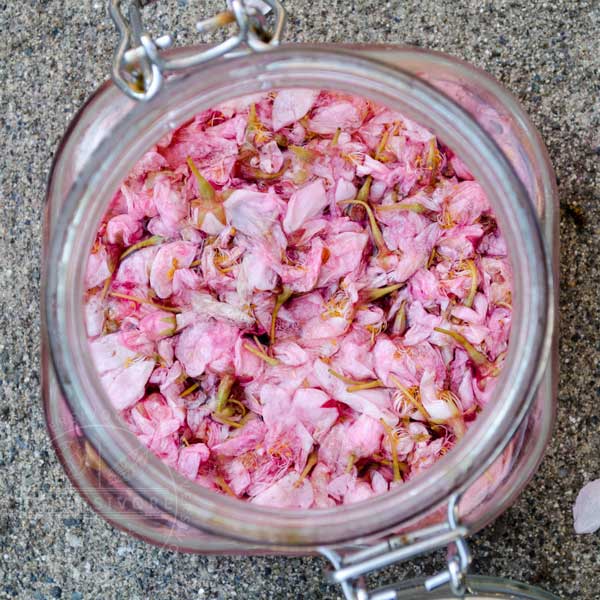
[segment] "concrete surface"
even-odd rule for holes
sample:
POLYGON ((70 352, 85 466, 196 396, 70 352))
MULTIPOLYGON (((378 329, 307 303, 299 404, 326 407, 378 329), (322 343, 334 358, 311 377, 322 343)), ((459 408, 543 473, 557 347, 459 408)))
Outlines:
MULTIPOLYGON (((39 345, 38 280, 44 191, 53 152, 71 117, 91 91, 107 76, 115 35, 103 1, 49 0, 0 1, 0 116, 2 143, 0 158, 0 543, 0 598, 69 599, 339 598, 339 590, 323 583, 321 559, 249 558, 209 558, 178 554, 153 548, 112 529, 75 494, 58 464, 47 439, 39 399, 38 352, 39 345)), ((560 403, 555 438, 540 471, 517 503, 474 541, 475 571, 532 582, 567 598, 600 599, 600 536, 576 536, 572 529, 571 506, 582 483, 600 476, 600 357, 598 291, 600 284, 600 218, 598 164, 600 152, 598 91, 600 8, 597 2, 581 0, 408 1, 358 0, 287 0, 291 15, 288 39, 318 41, 406 42, 449 52, 480 65, 501 80, 523 102, 546 141, 558 176, 561 201, 562 266, 561 273, 562 314, 560 403)), ((163 31, 182 31, 191 25, 195 14, 212 14, 222 2, 161 2, 154 12, 163 31)), ((442 561, 442 554, 409 567, 388 569, 377 578, 379 584, 410 574, 428 572, 442 561)))

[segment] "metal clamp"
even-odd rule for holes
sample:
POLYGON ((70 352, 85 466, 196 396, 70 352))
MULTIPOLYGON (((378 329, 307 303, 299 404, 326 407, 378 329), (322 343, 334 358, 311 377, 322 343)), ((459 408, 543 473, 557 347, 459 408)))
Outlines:
POLYGON ((431 591, 448 584, 453 594, 459 598, 463 598, 466 592, 466 577, 471 561, 471 555, 465 538, 468 533, 467 527, 460 525, 458 511, 459 495, 453 495, 449 501, 447 521, 442 524, 425 528, 410 534, 392 537, 387 541, 343 557, 330 548, 324 547, 318 550, 332 563, 334 570, 329 573, 329 579, 333 582, 340 584, 346 600, 394 600, 397 596, 397 591, 392 587, 369 592, 362 577, 371 572, 430 552, 437 549, 448 546, 455 551, 448 557, 448 567, 441 572, 427 579, 424 584, 427 591, 431 591))
POLYGON ((202 34, 234 23, 238 27, 235 34, 221 43, 180 58, 168 58, 163 56, 162 51, 172 46, 173 40, 169 34, 153 38, 144 30, 142 18, 142 9, 156 0, 128 0, 128 11, 123 7, 127 0, 110 0, 109 13, 120 35, 120 40, 113 58, 112 77, 118 88, 133 99, 144 101, 153 98, 161 89, 164 73, 193 68, 229 53, 241 46, 245 46, 251 51, 260 52, 265 51, 279 44, 286 21, 286 12, 279 0, 228 0, 228 10, 196 23, 196 29, 202 34), (265 18, 271 11, 274 15, 275 25, 270 32, 265 18))

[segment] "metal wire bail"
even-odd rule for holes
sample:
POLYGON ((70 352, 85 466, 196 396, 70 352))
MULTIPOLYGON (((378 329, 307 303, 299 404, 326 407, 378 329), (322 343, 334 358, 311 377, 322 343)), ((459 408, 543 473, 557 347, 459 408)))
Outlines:
POLYGON ((392 564, 399 563, 443 547, 448 546, 456 552, 448 558, 448 568, 427 579, 424 584, 427 591, 431 591, 448 584, 451 591, 457 598, 463 598, 467 591, 466 577, 471 561, 471 555, 465 538, 468 533, 467 528, 459 522, 458 508, 460 496, 455 494, 449 501, 447 522, 438 525, 425 528, 410 534, 394 537, 382 543, 343 557, 331 548, 322 547, 318 550, 332 563, 334 569, 329 574, 329 579, 333 582, 340 584, 346 600, 393 600, 397 598, 398 588, 393 586, 369 592, 363 579, 364 575, 392 564))
POLYGON ((157 0, 129 0, 127 12, 124 7, 126 0, 110 0, 109 13, 120 35, 120 40, 114 55, 112 67, 112 78, 119 89, 133 99, 143 101, 149 100, 161 90, 164 73, 190 69, 225 55, 243 45, 251 51, 260 52, 265 51, 279 44, 286 21, 286 11, 279 0, 228 0, 228 9, 196 23, 196 29, 201 33, 206 33, 235 23, 237 31, 225 41, 187 56, 178 58, 163 57, 162 51, 171 47, 173 40, 169 34, 153 38, 143 28, 142 9, 157 0), (272 12, 275 22, 272 30, 268 29, 265 15, 272 12))

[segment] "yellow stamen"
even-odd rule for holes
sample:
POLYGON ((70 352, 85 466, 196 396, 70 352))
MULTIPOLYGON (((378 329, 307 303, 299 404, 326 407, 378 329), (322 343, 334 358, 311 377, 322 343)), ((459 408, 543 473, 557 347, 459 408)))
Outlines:
POLYGON ((182 398, 187 396, 191 394, 195 391, 200 387, 200 382, 196 382, 190 386, 181 393, 180 396, 182 398))
POLYGON ((172 258, 172 265, 168 271, 167 274, 167 278, 171 281, 173 280, 174 276, 175 273, 179 266, 179 264, 177 258, 172 258))
POLYGON ((376 210, 382 212, 397 210, 414 212, 420 214, 426 212, 428 209, 424 206, 418 203, 410 203, 401 202, 397 203, 390 204, 386 205, 378 206, 377 205, 376 210))
POLYGON ((430 269, 434 262, 437 254, 436 247, 434 246, 431 251, 426 267, 428 269, 430 269))
POLYGON ((227 494, 233 497, 237 497, 236 495, 231 488, 221 476, 216 476, 214 480, 217 485, 227 494))
POLYGON ((182 436, 181 439, 182 443, 187 447, 191 446, 190 445, 188 441, 185 436, 182 436))
POLYGON ((276 322, 278 313, 283 304, 290 298, 293 293, 291 289, 287 286, 284 286, 282 292, 277 296, 272 315, 270 331, 270 342, 272 346, 275 342, 276 334, 276 322))
POLYGON ((261 351, 257 348, 248 343, 244 343, 243 347, 250 352, 264 361, 271 366, 274 367, 280 364, 278 359, 269 356, 264 352, 261 351))
POLYGON ((478 284, 478 273, 477 268, 473 260, 469 260, 465 262, 467 267, 471 275, 471 282, 470 291, 468 296, 464 302, 464 305, 469 308, 471 308, 473 304, 475 296, 477 292, 478 284))
POLYGON ((398 482, 402 481, 399 462, 398 457, 396 444, 397 440, 396 436, 392 428, 382 419, 379 419, 385 431, 389 441, 392 458, 392 465, 393 471, 394 481, 398 482))
POLYGON ((434 185, 436 178, 436 172, 442 160, 440 153, 437 148, 437 144, 435 138, 432 138, 429 142, 429 146, 428 153, 426 161, 426 168, 431 172, 429 179, 429 185, 434 185))
POLYGON ((389 136, 390 130, 386 127, 383 133, 380 141, 376 150, 374 157, 377 160, 381 161, 382 157, 382 155, 385 150, 389 136))
MULTIPOLYGON (((377 247, 380 254, 385 255, 389 254, 390 252, 386 245, 372 209, 366 201, 360 199, 361 195, 364 195, 363 191, 367 185, 370 187, 370 175, 367 180, 359 192, 357 199, 345 201, 340 203, 342 205, 357 205, 361 206, 366 210, 375 244, 377 247)), ((366 196, 368 196, 368 189, 366 190, 366 196)))
POLYGON ((308 476, 313 468, 318 462, 318 455, 317 451, 312 451, 308 458, 306 465, 301 474, 299 478, 294 485, 295 488, 298 488, 308 476))
POLYGON ((374 325, 368 325, 364 328, 371 333, 371 338, 370 343, 372 347, 375 343, 376 338, 383 330, 383 326, 381 325, 378 326, 374 325))
POLYGON ((472 361, 479 367, 490 367, 491 364, 487 357, 481 352, 476 349, 464 336, 457 332, 438 327, 435 327, 434 330, 450 337, 457 343, 464 348, 472 361))
POLYGON ((163 242, 164 238, 160 236, 156 235, 132 245, 123 252, 119 257, 119 261, 121 261, 128 256, 134 252, 140 249, 151 246, 157 245, 163 242))
POLYGON ((348 460, 346 468, 346 472, 349 473, 352 469, 357 459, 355 455, 351 453, 348 458, 348 460))
POLYGON ((353 392, 375 388, 384 387, 384 384, 378 379, 367 382, 365 382, 349 386, 346 389, 347 392, 353 392))
POLYGON ((401 392, 413 407, 419 412, 426 422, 430 422, 431 418, 429 414, 423 405, 421 401, 416 398, 407 388, 403 386, 400 382, 395 376, 390 374, 389 376, 391 380, 401 392))
POLYGON ((234 398, 229 398, 228 402, 230 405, 233 404, 239 407, 241 411, 242 416, 245 416, 247 412, 247 408, 246 407, 243 403, 238 400, 234 398))
POLYGON ((383 465, 387 466, 391 466, 392 462, 386 459, 382 456, 381 455, 376 453, 371 456, 371 459, 383 465))
POLYGON ((249 109, 248 120, 247 135, 248 141, 252 141, 249 139, 254 135, 254 141, 258 143, 266 141, 270 138, 270 133, 266 129, 257 116, 256 105, 252 103, 249 109))
POLYGON ((394 319, 393 330, 394 333, 400 335, 404 334, 407 325, 406 314, 406 300, 403 300, 394 319))
POLYGON ((222 424, 224 424, 234 428, 238 429, 243 427, 243 424, 229 419, 226 417, 217 413, 213 413, 212 416, 213 419, 222 424))
POLYGON ((315 160, 319 155, 316 151, 302 146, 290 145, 289 148, 296 156, 299 159, 305 162, 311 162, 315 160))
POLYGON ((149 305, 162 310, 175 313, 182 313, 181 309, 175 307, 171 307, 159 304, 154 302, 150 300, 139 297, 129 295, 116 292, 109 292, 108 296, 114 297, 120 299, 126 300, 140 304, 144 304, 149 305))
POLYGON ((365 383, 364 382, 352 379, 345 376, 341 374, 330 368, 328 371, 329 373, 338 379, 339 379, 345 383, 351 385, 359 385, 363 383, 365 383))
POLYGON ((400 283, 380 288, 372 288, 361 290, 360 295, 362 302, 373 302, 391 293, 400 289, 406 285, 405 283, 400 283))
POLYGON ((341 132, 341 128, 338 127, 332 139, 331 145, 333 147, 337 146, 341 132))
POLYGON ((111 274, 104 282, 100 297, 102 301, 105 299, 111 284, 112 279, 112 275, 111 274))

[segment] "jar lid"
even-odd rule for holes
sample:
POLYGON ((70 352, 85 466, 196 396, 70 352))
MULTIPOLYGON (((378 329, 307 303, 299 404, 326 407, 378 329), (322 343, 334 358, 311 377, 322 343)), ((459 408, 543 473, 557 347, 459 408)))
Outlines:
MULTIPOLYGON (((464 597, 465 599, 494 600, 504 599, 509 600, 561 600, 557 596, 528 584, 513 581, 508 579, 482 576, 467 576, 467 592, 464 597)), ((398 600, 456 600, 457 598, 448 587, 441 588, 434 591, 427 591, 424 585, 425 580, 410 580, 399 587, 396 585, 392 587, 379 589, 375 594, 374 598, 394 598, 398 600), (391 592, 388 597, 385 592, 391 592)))

